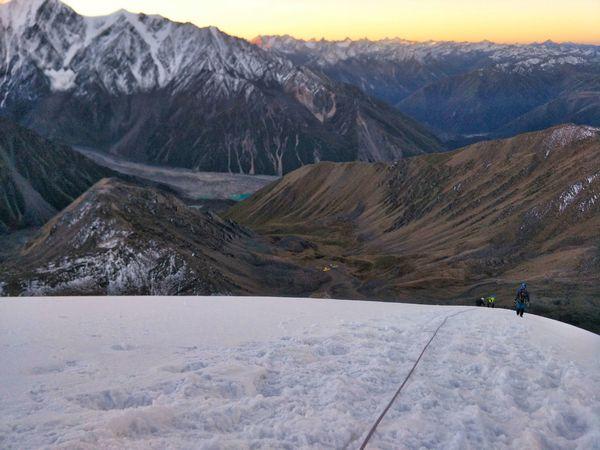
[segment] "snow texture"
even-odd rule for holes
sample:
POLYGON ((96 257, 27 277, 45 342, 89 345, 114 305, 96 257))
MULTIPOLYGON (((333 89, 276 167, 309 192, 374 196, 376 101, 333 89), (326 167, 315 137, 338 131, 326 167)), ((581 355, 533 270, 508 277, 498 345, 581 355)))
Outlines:
POLYGON ((75 83, 76 75, 72 70, 60 69, 62 70, 47 70, 45 73, 49 79, 51 84, 51 89, 55 91, 67 91, 75 87, 75 83))
POLYGON ((558 207, 560 213, 564 213, 573 203, 582 197, 584 193, 590 192, 590 195, 579 202, 577 209, 581 212, 585 212, 594 206, 600 195, 592 191, 596 188, 595 182, 600 178, 600 173, 596 173, 587 177, 583 181, 578 181, 567 188, 560 196, 557 203, 558 207))
MULTIPOLYGON (((322 300, 241 298, 161 298, 109 298, 5 299, 0 301, 0 447, 4 449, 46 448, 340 448, 356 448, 404 378, 427 341, 444 318, 465 308, 322 300)), ((600 336, 532 314, 519 319, 509 310, 472 309, 447 321, 374 436, 369 448, 394 449, 443 448, 447 449, 520 448, 591 449, 600 447, 600 336)))
POLYGON ((583 188, 583 183, 577 182, 569 187, 566 191, 561 194, 559 201, 559 210, 562 214, 575 200, 582 190, 583 188))

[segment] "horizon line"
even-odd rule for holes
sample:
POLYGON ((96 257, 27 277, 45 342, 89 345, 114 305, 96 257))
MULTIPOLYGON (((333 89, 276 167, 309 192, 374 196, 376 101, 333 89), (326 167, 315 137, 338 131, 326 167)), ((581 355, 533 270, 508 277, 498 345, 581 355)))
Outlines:
MULTIPOLYGON (((301 37, 297 34, 285 32, 281 33, 262 33, 250 35, 227 30, 227 26, 211 25, 202 25, 195 22, 191 19, 178 20, 159 13, 154 13, 139 11, 133 11, 126 8, 120 8, 105 14, 84 14, 78 11, 64 0, 54 0, 71 9, 82 17, 97 18, 106 17, 120 13, 125 13, 158 17, 176 23, 193 25, 198 28, 216 28, 220 31, 234 37, 240 38, 252 43, 258 38, 271 37, 288 37, 298 41, 307 42, 319 42, 340 43, 349 41, 354 42, 366 41, 375 43, 389 41, 402 41, 412 44, 450 43, 463 44, 485 44, 517 46, 552 44, 559 45, 569 45, 600 46, 600 40, 556 40, 551 37, 535 40, 497 40, 486 38, 474 40, 448 39, 438 39, 432 38, 422 39, 409 39, 396 35, 391 37, 371 38, 367 36, 353 38, 349 36, 342 38, 328 38, 324 36, 318 37, 301 37)), ((0 8, 9 4, 22 2, 28 0, 0 0, 0 8)), ((45 0, 38 0, 41 4, 45 0)))
POLYGON ((488 39, 474 40, 450 40, 438 39, 416 40, 403 38, 399 36, 374 39, 366 37, 356 38, 347 37, 342 39, 330 39, 323 37, 300 38, 293 35, 285 33, 286 34, 258 34, 252 38, 248 38, 241 36, 236 36, 251 41, 257 40, 255 39, 272 37, 279 38, 291 38, 298 41, 307 42, 318 42, 341 43, 349 41, 354 42, 367 41, 372 43, 387 41, 403 41, 409 43, 423 44, 432 43, 445 43, 468 44, 480 44, 487 43, 497 45, 541 45, 545 44, 566 45, 577 45, 600 46, 600 40, 596 42, 560 41, 556 41, 550 38, 540 41, 497 41, 488 39))

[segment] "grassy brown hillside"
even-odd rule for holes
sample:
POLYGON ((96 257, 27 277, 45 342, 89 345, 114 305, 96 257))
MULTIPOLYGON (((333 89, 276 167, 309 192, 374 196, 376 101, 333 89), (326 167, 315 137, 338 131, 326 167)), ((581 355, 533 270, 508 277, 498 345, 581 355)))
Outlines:
POLYGON ((340 164, 326 163, 304 167, 290 174, 232 209, 229 217, 271 237, 274 241, 303 243, 285 250, 291 260, 330 272, 332 281, 315 295, 327 296, 432 302, 473 302, 476 297, 493 293, 498 296, 500 306, 511 307, 517 284, 524 280, 530 284, 533 298, 532 310, 600 332, 600 133, 593 128, 565 125, 504 140, 479 143, 455 152, 417 157, 401 161, 393 165, 357 163, 340 164))

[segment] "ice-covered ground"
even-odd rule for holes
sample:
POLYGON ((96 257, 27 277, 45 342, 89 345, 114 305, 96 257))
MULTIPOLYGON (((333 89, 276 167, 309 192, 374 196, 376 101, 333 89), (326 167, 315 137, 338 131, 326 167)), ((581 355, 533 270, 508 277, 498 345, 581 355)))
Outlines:
POLYGON ((414 363, 421 350, 443 318, 462 310, 466 312, 449 319, 429 348, 412 377, 374 435, 369 448, 396 449, 422 449, 545 448, 600 449, 600 336, 567 325, 528 314, 521 320, 512 311, 324 300, 229 298, 97 298, 0 300, 0 449, 55 448, 270 448, 357 448, 414 363))

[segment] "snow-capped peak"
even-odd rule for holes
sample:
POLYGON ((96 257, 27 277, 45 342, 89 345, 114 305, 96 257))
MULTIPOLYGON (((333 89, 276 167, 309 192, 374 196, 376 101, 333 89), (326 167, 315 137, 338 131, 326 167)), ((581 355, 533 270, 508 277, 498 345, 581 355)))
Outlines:
POLYGON ((6 74, 0 81, 0 89, 11 90, 10 84, 16 85, 18 79, 30 79, 37 77, 36 70, 44 74, 51 90, 60 91, 75 89, 87 83, 100 84, 111 93, 128 93, 153 90, 174 83, 184 87, 190 77, 209 71, 219 78, 212 87, 214 92, 246 89, 241 80, 262 79, 269 70, 279 82, 284 83, 297 77, 299 71, 287 59, 266 52, 244 40, 229 36, 215 27, 199 28, 193 25, 172 22, 162 17, 137 14, 122 10, 106 16, 84 18, 58 0, 13 0, 0 6, 0 30, 4 38, 0 45, 0 52, 7 56, 0 64, 0 70, 6 74))
POLYGON ((173 95, 184 90, 201 79, 201 92, 195 91, 195 96, 209 98, 227 98, 239 95, 247 97, 256 91, 256 82, 278 85, 294 96, 320 120, 324 113, 314 105, 319 102, 316 98, 326 99, 327 111, 335 110, 330 104, 333 97, 328 84, 319 76, 307 69, 298 68, 286 57, 269 52, 242 39, 230 36, 215 27, 200 28, 188 23, 177 23, 159 16, 136 14, 121 10, 106 16, 92 17, 81 16, 58 0, 14 0, 2 7, 0 29, 4 38, 0 43, 0 81, 0 108, 10 108, 25 95, 30 101, 44 94, 44 90, 59 92, 69 91, 79 96, 87 96, 99 89, 112 95, 128 95, 165 89, 173 95))
POLYGON ((10 27, 14 30, 18 30, 25 26, 30 26, 36 23, 39 14, 42 9, 60 11, 66 10, 72 13, 73 11, 67 6, 62 3, 58 0, 12 0, 5 3, 0 3, 0 20, 5 27, 10 27))
POLYGON ((283 54, 304 54, 314 59, 318 64, 325 65, 334 64, 351 58, 364 57, 396 62, 411 60, 436 60, 463 55, 480 57, 502 69, 523 70, 533 67, 547 67, 568 64, 574 65, 600 62, 600 46, 548 42, 523 45, 515 44, 499 44, 488 41, 476 42, 430 41, 423 42, 411 41, 399 38, 388 38, 376 41, 366 39, 337 41, 297 39, 287 36, 259 36, 252 41, 266 49, 273 50, 283 54))
POLYGON ((9 10, 14 13, 17 12, 34 12, 38 10, 42 5, 46 3, 53 4, 59 3, 58 0, 13 0, 9 1, 0 3, 0 10, 9 10))

